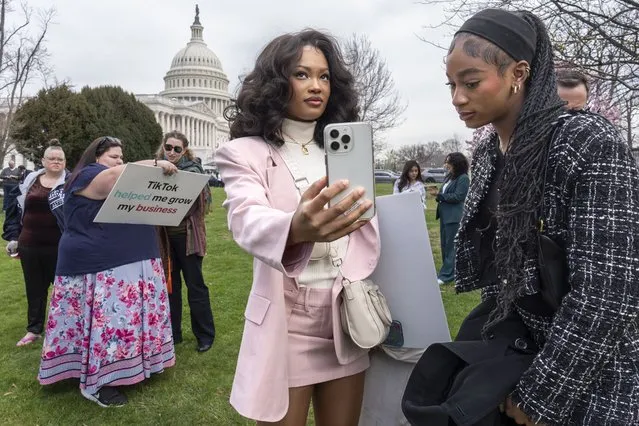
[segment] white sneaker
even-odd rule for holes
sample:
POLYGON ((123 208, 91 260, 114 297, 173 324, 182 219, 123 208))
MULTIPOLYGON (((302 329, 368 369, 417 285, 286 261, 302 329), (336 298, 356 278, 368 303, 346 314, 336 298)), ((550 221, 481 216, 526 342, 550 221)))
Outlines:
POLYGON ((440 279, 436 280, 438 281, 438 285, 442 286, 442 285, 446 284, 440 279))

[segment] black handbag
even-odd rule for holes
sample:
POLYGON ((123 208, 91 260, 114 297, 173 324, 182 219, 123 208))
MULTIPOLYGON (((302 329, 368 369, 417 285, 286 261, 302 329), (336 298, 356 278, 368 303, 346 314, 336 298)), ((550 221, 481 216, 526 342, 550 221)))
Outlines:
MULTIPOLYGON (((538 233, 538 265, 540 280, 540 292, 545 302, 555 311, 560 307, 563 298, 570 290, 566 252, 560 245, 548 236, 543 234, 544 230, 545 201, 544 196, 546 185, 546 174, 547 170, 545 167, 542 191, 542 199, 538 233)), ((546 167, 547 167, 550 149, 550 143, 546 157, 546 167)))

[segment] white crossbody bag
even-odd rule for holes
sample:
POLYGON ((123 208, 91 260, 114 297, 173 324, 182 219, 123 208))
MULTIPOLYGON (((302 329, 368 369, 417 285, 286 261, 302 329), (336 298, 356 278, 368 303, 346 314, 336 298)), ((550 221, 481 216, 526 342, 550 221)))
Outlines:
MULTIPOLYGON (((369 349, 379 345, 385 340, 388 335, 392 321, 391 314, 386 300, 378 286, 368 279, 352 281, 345 277, 341 268, 342 259, 338 257, 337 250, 326 243, 315 243, 311 259, 322 258, 329 254, 334 266, 338 268, 341 276, 343 289, 341 293, 342 301, 340 308, 340 318, 343 331, 347 334, 356 345, 364 349, 369 349)), ((278 150, 293 178, 298 191, 302 194, 311 184, 305 175, 303 175, 290 153, 288 146, 284 145, 278 150)))

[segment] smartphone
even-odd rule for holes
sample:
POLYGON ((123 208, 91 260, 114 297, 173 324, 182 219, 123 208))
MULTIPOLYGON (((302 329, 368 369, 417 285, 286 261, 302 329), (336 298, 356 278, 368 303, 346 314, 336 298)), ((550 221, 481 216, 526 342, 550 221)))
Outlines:
POLYGON ((370 199, 373 203, 372 207, 363 214, 359 219, 371 219, 375 214, 375 189, 372 126, 365 122, 351 122, 349 123, 335 123, 327 125, 324 129, 324 141, 326 165, 326 173, 329 185, 343 179, 349 179, 349 187, 329 201, 329 206, 333 206, 348 196, 355 187, 362 187, 366 190, 362 199, 370 199))
POLYGON ((390 327, 389 333, 386 339, 382 344, 393 347, 403 347, 404 343, 403 329, 401 322, 397 321, 398 320, 393 320, 390 327))

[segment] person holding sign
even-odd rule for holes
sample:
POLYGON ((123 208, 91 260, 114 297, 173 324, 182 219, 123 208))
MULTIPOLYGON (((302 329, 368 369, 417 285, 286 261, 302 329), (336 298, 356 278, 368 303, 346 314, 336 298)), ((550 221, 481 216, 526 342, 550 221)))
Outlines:
MULTIPOLYGON (((55 281, 51 299, 38 379, 43 386, 68 378, 79 378, 81 395, 103 407, 126 405, 127 397, 115 387, 137 383, 175 363, 166 286, 155 227, 145 225, 95 223, 93 220, 124 168, 121 141, 112 137, 100 137, 92 142, 83 154, 64 187, 64 231, 60 239, 55 281)), ((168 175, 178 171, 173 163, 163 160, 156 163, 168 175)), ((144 160, 136 163, 151 166, 155 165, 155 160, 144 160)))
MULTIPOLYGON (((168 281, 172 328, 174 341, 179 344, 182 340, 182 287, 181 274, 183 274, 187 288, 192 330, 197 340, 197 352, 206 352, 211 348, 215 337, 215 328, 208 290, 202 272, 202 263, 206 250, 206 230, 204 221, 207 196, 210 192, 207 184, 189 211, 178 226, 161 227, 163 258, 168 281)), ((158 151, 158 157, 169 161, 180 170, 203 174, 204 170, 188 147, 189 143, 185 135, 175 130, 164 135, 162 143, 158 151)))
POLYGON ((355 345, 341 329, 339 305, 342 286, 338 266, 332 259, 342 259, 341 269, 351 280, 367 278, 375 270, 380 250, 376 218, 370 221, 358 220, 372 205, 362 188, 348 188, 348 182, 340 181, 327 187, 323 145, 323 129, 329 123, 357 120, 357 99, 353 79, 333 38, 313 30, 283 35, 270 42, 258 57, 254 70, 244 79, 236 103, 226 110, 231 123, 231 140, 218 150, 215 160, 225 184, 228 223, 236 242, 255 258, 252 289, 247 302, 244 332, 230 401, 238 412, 262 425, 305 425, 312 399, 317 425, 357 425, 361 409, 365 371, 369 365, 368 352, 355 345), (352 191, 342 202, 326 209, 327 202, 342 191, 352 191), (296 185, 291 171, 293 164, 307 176, 296 185))

